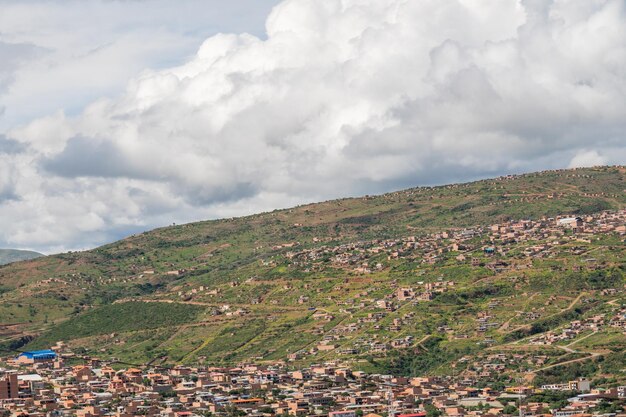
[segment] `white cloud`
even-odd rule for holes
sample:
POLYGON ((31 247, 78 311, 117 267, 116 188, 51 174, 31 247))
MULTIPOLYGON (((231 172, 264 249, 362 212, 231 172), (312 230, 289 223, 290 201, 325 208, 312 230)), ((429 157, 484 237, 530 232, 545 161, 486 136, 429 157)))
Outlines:
POLYGON ((183 66, 141 72, 120 97, 97 99, 78 116, 57 113, 8 131, 8 137, 30 147, 23 155, 29 162, 15 168, 23 172, 12 187, 21 198, 0 205, 0 216, 6 242, 26 245, 36 239, 41 247, 85 246, 101 242, 127 230, 208 217, 240 214, 308 201, 380 191, 422 183, 438 183, 502 173, 592 163, 621 163, 626 152, 626 17, 622 0, 523 1, 507 0, 406 1, 402 0, 286 0, 273 10, 266 23, 268 38, 263 40, 251 35, 217 35, 209 38, 183 66))
POLYGON ((600 155, 597 151, 593 150, 581 150, 573 157, 569 164, 570 169, 571 168, 588 167, 605 165, 608 159, 600 155))
POLYGON ((178 0, 123 1, 115 0, 75 0, 59 1, 37 0, 2 0, 0 18, 0 106, 6 107, 6 113, 0 119, 0 130, 5 130, 16 124, 60 110, 69 114, 77 113, 89 102, 103 96, 112 96, 122 93, 127 80, 146 68, 161 68, 177 64, 193 55, 199 43, 208 36, 223 31, 249 31, 262 35, 264 17, 278 0, 178 0), (8 68, 12 69, 8 75, 11 82, 10 90, 2 95, 4 70, 8 68))

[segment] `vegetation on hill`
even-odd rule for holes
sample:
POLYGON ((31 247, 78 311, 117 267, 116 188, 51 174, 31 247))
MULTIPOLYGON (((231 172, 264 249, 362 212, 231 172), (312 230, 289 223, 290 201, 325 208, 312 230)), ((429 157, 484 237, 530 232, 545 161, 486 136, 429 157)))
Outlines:
MULTIPOLYGON (((599 362, 626 348, 626 337, 610 324, 626 301, 624 236, 614 231, 601 231, 602 213, 613 215, 626 207, 626 170, 623 166, 542 172, 439 187, 421 187, 382 195, 336 200, 243 217, 167 227, 140 234, 85 252, 60 254, 0 267, 0 318, 0 344, 30 336, 35 338, 25 347, 43 347, 59 340, 90 354, 146 362, 165 356, 170 363, 235 363, 243 360, 268 361, 290 360, 295 365, 339 359, 362 369, 404 374, 475 373, 495 355, 512 375, 533 373, 548 381, 552 365, 599 364, 591 370, 598 375, 606 370, 599 362), (591 235, 556 226, 555 216, 582 216, 599 233, 591 235), (605 323, 596 330, 584 327, 566 342, 551 334, 569 333, 572 322, 590 323, 601 314, 605 323), (522 220, 533 220, 538 230, 521 239, 522 220), (499 234, 491 230, 495 223, 512 230, 499 234), (407 298, 397 296, 400 289, 408 290, 407 298)), ((626 381, 625 370, 616 370, 612 377, 626 381)))
POLYGON ((204 309, 199 306, 169 303, 157 303, 127 302, 107 305, 88 311, 58 325, 54 327, 42 337, 36 340, 35 344, 42 347, 49 346, 57 341, 76 339, 93 336, 128 332, 176 326, 194 321, 204 309))

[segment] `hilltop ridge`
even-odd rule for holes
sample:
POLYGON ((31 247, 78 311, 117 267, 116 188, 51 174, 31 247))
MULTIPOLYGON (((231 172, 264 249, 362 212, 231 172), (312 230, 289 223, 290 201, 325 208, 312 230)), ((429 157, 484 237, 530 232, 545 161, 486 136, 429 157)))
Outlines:
POLYGON ((9 249, 0 249, 0 265, 3 265, 14 262, 33 259, 46 255, 36 252, 32 251, 9 249))

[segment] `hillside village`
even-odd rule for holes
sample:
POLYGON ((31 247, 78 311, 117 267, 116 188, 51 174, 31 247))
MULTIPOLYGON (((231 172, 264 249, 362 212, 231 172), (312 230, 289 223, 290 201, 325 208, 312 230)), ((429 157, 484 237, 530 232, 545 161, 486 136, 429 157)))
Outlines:
MULTIPOLYGON (((523 221, 509 224, 492 226, 487 239, 495 246, 482 246, 482 252, 487 255, 487 262, 483 256, 469 259, 473 266, 483 265, 494 272, 528 268, 528 264, 514 264, 499 260, 490 260, 497 254, 505 258, 508 247, 525 242, 533 241, 532 246, 524 246, 521 250, 529 260, 547 257, 558 251, 559 246, 574 242, 587 241, 597 233, 616 231, 624 235, 624 212, 620 213, 604 213, 597 219, 591 216, 587 217, 587 224, 594 224, 584 229, 582 218, 568 218, 552 220, 556 227, 545 226, 548 222, 523 221), (563 226, 569 227, 574 233, 566 238, 563 226), (536 244, 542 240, 547 240, 547 244, 536 244)), ((330 253, 334 255, 333 262, 340 266, 360 265, 353 270, 359 273, 370 273, 369 263, 365 262, 368 252, 376 254, 385 253, 389 259, 420 258, 422 263, 434 263, 437 257, 446 252, 461 252, 454 258, 460 262, 467 262, 467 257, 464 253, 472 252, 471 247, 476 244, 476 238, 484 234, 482 229, 470 229, 454 233, 444 233, 428 236, 424 239, 409 238, 396 240, 369 242, 361 242, 351 245, 344 245, 331 249, 323 248, 313 251, 305 251, 294 255, 287 254, 288 258, 299 258, 305 255, 310 260, 318 259, 320 255, 330 253)), ((431 283, 418 282, 418 287, 394 287, 395 291, 385 299, 373 300, 364 300, 359 302, 343 301, 343 305, 353 306, 361 309, 367 307, 367 301, 384 310, 395 311, 399 305, 408 301, 417 302, 426 302, 432 300, 436 294, 445 292, 456 284, 451 281, 439 281, 431 283)), ((487 312, 480 312, 477 318, 479 332, 484 332, 490 327, 498 327, 502 324, 488 321, 494 317, 487 312)), ((376 322, 384 317, 385 313, 377 314, 373 313, 361 322, 376 322)), ((402 329, 403 320, 396 318, 388 330, 397 331, 402 329)), ((587 269, 598 269, 606 266, 597 264, 594 259, 587 259, 587 269)), ((622 327, 624 323, 619 314, 612 320, 615 326, 622 327)), ((623 288, 611 288, 604 293, 615 295, 619 292, 623 292, 623 288)), ((327 314, 315 317, 329 320, 333 318, 327 314)), ((347 327, 348 332, 359 328, 358 324, 347 327)), ((574 328, 581 329, 582 323, 573 323, 574 328)), ((596 325, 603 325, 605 321, 596 319, 596 325)), ((360 297, 367 297, 368 291, 359 294, 360 297)), ((375 268, 381 269, 382 265, 378 262, 375 268)), ((578 256, 585 251, 575 250, 578 256)), ((532 317, 539 318, 541 314, 535 313, 532 317)), ((574 267, 575 271, 580 271, 581 267, 574 267)), ((402 318, 411 319, 410 314, 402 318)))
MULTIPOLYGON (((557 327, 501 347, 513 347, 513 351, 499 350, 456 358, 456 377, 395 377, 352 370, 351 361, 337 360, 296 371, 288 363, 300 363, 307 358, 323 358, 332 353, 338 358, 359 357, 363 352, 383 356, 392 350, 411 350, 416 356, 425 353, 428 335, 420 340, 402 331, 416 320, 416 313, 409 311, 412 306, 427 304, 454 290, 459 283, 439 278, 432 282, 417 281, 412 287, 392 281, 384 298, 373 297, 377 290, 374 286, 349 298, 327 297, 327 302, 335 304, 336 310, 313 308, 309 314, 322 341, 306 350, 295 351, 271 365, 247 366, 233 368, 193 367, 131 369, 116 371, 94 360, 88 365, 66 366, 63 357, 72 361, 77 356, 63 343, 56 344, 54 359, 27 364, 38 376, 22 374, 25 364, 10 360, 9 364, 19 366, 17 375, 21 399, 3 400, 3 405, 14 412, 42 407, 70 412, 79 415, 149 415, 232 414, 234 409, 249 415, 326 415, 340 417, 393 412, 399 415, 425 413, 425 403, 450 416, 471 415, 501 415, 507 405, 503 398, 513 401, 520 395, 531 396, 542 392, 541 387, 523 386, 498 383, 500 390, 476 386, 494 387, 503 375, 532 375, 539 370, 559 366, 553 354, 521 349, 534 346, 554 347, 564 350, 564 363, 596 358, 611 351, 576 351, 571 341, 587 339, 606 330, 626 337, 626 304, 617 302, 624 294, 624 284, 586 292, 586 297, 607 297, 603 312, 564 321, 557 327), (367 327, 376 332, 367 339, 363 337, 351 338, 352 333, 362 334, 367 327), (333 323, 339 313, 345 317, 340 323, 333 323)), ((366 241, 285 253, 284 258, 299 267, 314 267, 321 257, 329 257, 334 265, 365 275, 387 268, 384 260, 417 259, 428 265, 445 255, 457 262, 485 268, 495 274, 525 271, 535 259, 550 259, 566 251, 582 257, 582 261, 567 266, 575 273, 605 269, 609 264, 591 257, 584 246, 604 235, 625 237, 626 210, 579 217, 561 216, 549 219, 513 221, 484 228, 471 228, 426 235, 423 239, 413 236, 400 239, 366 241), (377 255, 381 260, 370 270, 369 254, 377 255)), ((547 314, 543 307, 517 313, 505 324, 495 311, 508 303, 505 297, 487 302, 485 310, 477 310, 473 326, 462 334, 452 324, 438 326, 436 333, 452 341, 480 337, 486 345, 496 343, 487 336, 490 331, 514 331, 513 321, 536 320, 547 314)), ((623 398, 625 387, 598 389, 570 389, 573 382, 563 381, 565 385, 547 384, 542 388, 591 393, 553 411, 553 415, 566 417, 590 412, 604 400, 623 398)), ((200 288, 177 295, 187 301, 219 298, 221 291, 200 288)), ((250 309, 234 308, 224 304, 209 313, 214 316, 237 317, 250 315, 250 309)), ((545 414, 551 405, 543 403, 527 403, 524 415, 545 414)), ((309 306, 312 300, 300 297, 295 304, 309 306)), ((548 305, 559 297, 552 296, 546 301, 548 305)), ((585 303, 588 298, 578 297, 577 302, 585 303)))
MULTIPOLYGON (((522 220, 493 225, 485 228, 469 228, 426 235, 422 238, 414 236, 398 239, 363 241, 335 246, 324 246, 295 252, 290 250, 283 255, 261 263, 279 263, 283 256, 289 266, 308 270, 325 268, 323 259, 327 259, 335 267, 366 276, 386 269, 385 261, 409 260, 432 266, 445 256, 455 263, 485 269, 494 274, 506 274, 525 271, 532 268, 533 261, 558 258, 562 253, 574 255, 580 260, 569 266, 571 272, 596 271, 611 267, 608 263, 586 255, 590 248, 583 246, 604 235, 626 236, 626 210, 612 212, 604 212, 583 217, 562 216, 537 220, 522 220)), ((440 278, 433 282, 416 281, 414 286, 401 285, 396 279, 391 281, 383 298, 372 297, 381 289, 373 285, 351 297, 327 296, 323 308, 317 308, 311 297, 299 296, 296 304, 310 306, 313 310, 312 319, 318 323, 318 334, 324 338, 316 347, 288 354, 288 360, 299 360, 311 355, 334 350, 340 355, 354 355, 360 353, 383 353, 393 349, 405 349, 414 346, 416 341, 412 335, 394 338, 393 334, 400 334, 415 321, 415 312, 391 314, 430 301, 456 287, 457 283, 440 278), (361 338, 348 345, 342 342, 368 328, 378 331, 384 330, 389 337, 383 338, 376 333, 367 341, 361 338), (342 322, 328 330, 321 330, 328 323, 333 323, 339 314, 343 317, 342 322), (336 314, 327 310, 331 305, 336 314)), ((551 345, 559 341, 573 339, 586 331, 596 332, 609 327, 626 333, 625 309, 614 303, 606 313, 581 320, 572 320, 556 333, 552 331, 530 338, 529 344, 551 345)), ((510 330, 511 321, 528 319, 537 320, 546 315, 547 309, 541 307, 518 313, 506 323, 499 321, 495 311, 503 307, 504 300, 489 301, 486 310, 477 312, 474 327, 464 334, 449 326, 438 326, 437 331, 456 339, 480 336, 491 330, 510 330)), ((177 293, 180 298, 189 302, 196 300, 210 301, 220 298, 221 291, 201 287, 177 293)), ((212 311, 212 315, 241 316, 249 315, 251 310, 224 304, 212 311)), ((624 293, 624 284, 604 288, 596 294, 605 297, 621 297, 624 293)), ((335 293, 345 290, 343 284, 331 289, 335 293)), ((547 305, 557 301, 557 296, 546 300, 547 305)), ((258 304, 261 298, 254 298, 251 304, 258 304)), ((253 284, 256 278, 251 277, 246 283, 253 284)), ((489 343, 490 339, 485 335, 482 341, 489 343)), ((271 300, 270 304, 278 305, 278 300, 271 300)), ((236 287, 241 285, 233 282, 229 285, 236 287)), ((284 290, 291 290, 292 286, 286 285, 284 290)), ((299 244, 293 243, 287 247, 292 248, 299 244)), ((563 266, 555 267, 559 271, 563 271, 563 266)))
POLYGON ((18 378, 20 400, 7 400, 8 409, 16 415, 34 410, 32 400, 51 404, 58 416, 85 410, 86 415, 185 415, 210 413, 228 415, 327 415, 337 417, 395 414, 461 415, 510 414, 517 405, 496 400, 508 396, 526 395, 525 413, 532 416, 552 412, 561 417, 584 413, 609 413, 626 383, 626 309, 624 168, 619 167, 547 172, 441 187, 426 187, 378 196, 328 202, 236 219, 176 226, 133 236, 93 251, 61 254, 0 268, 0 315, 0 355, 5 357, 6 378, 18 378), (15 362, 16 352, 37 351, 54 346, 54 359, 34 364, 15 362), (264 375, 272 375, 270 388, 261 389, 264 375), (593 395, 566 402, 581 391, 593 395), (30 380, 38 381, 41 391, 34 392, 30 380))

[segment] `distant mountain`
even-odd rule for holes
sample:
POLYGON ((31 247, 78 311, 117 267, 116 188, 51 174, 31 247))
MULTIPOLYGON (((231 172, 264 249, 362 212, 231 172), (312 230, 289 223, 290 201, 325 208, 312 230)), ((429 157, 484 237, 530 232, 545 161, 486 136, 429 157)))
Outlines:
POLYGON ((0 265, 3 265, 19 261, 34 259, 45 255, 40 253, 32 251, 19 250, 9 249, 0 249, 0 265))

